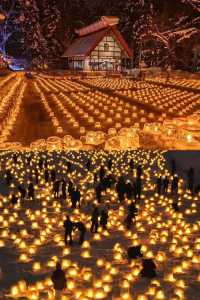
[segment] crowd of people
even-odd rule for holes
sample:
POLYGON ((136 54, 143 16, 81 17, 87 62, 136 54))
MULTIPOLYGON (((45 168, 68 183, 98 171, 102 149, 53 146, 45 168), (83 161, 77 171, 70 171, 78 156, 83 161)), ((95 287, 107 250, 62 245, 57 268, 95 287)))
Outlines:
MULTIPOLYGON (((24 182, 17 182, 15 175, 10 168, 1 169, 2 178, 3 182, 9 190, 10 204, 13 207, 19 203, 23 204, 23 201, 37 201, 37 190, 36 186, 43 184, 49 184, 52 195, 58 202, 68 200, 70 204, 66 213, 66 218, 63 224, 65 245, 74 246, 74 241, 73 236, 76 231, 80 232, 78 243, 81 247, 87 237, 88 230, 86 224, 82 221, 74 222, 71 218, 71 214, 73 210, 83 208, 85 204, 84 195, 80 187, 79 182, 75 182, 72 178, 71 174, 73 174, 75 167, 68 159, 66 162, 66 171, 65 175, 60 173, 56 167, 49 166, 48 160, 42 157, 38 160, 36 164, 32 162, 32 155, 27 155, 24 162, 26 168, 32 169, 24 182), (13 184, 16 188, 13 193, 13 184)), ((126 210, 126 215, 123 222, 128 230, 134 230, 134 226, 141 202, 145 177, 143 165, 139 163, 135 163, 133 159, 129 159, 127 168, 123 174, 114 174, 113 159, 109 158, 98 166, 94 166, 91 158, 88 158, 83 164, 85 175, 91 174, 93 179, 89 184, 93 187, 95 198, 92 206, 89 232, 92 234, 98 233, 99 228, 106 232, 109 219, 109 212, 110 206, 108 202, 104 203, 107 192, 112 189, 116 194, 116 199, 119 206, 125 204, 126 210)), ((167 175, 158 175, 154 176, 154 192, 160 195, 171 195, 173 199, 172 208, 176 212, 181 209, 178 204, 178 194, 180 179, 176 172, 176 163, 173 159, 171 163, 171 173, 167 175)), ((130 263, 134 259, 142 258, 142 266, 141 277, 154 278, 156 275, 156 265, 152 259, 144 259, 141 250, 141 246, 136 246, 127 248, 127 258, 130 263)), ((59 261, 51 278, 56 292, 56 299, 61 299, 62 290, 66 287, 66 281, 65 274, 59 261)), ((194 169, 190 168, 187 172, 187 176, 186 189, 192 194, 199 192, 199 185, 195 186, 194 178, 195 174, 194 169)), ((21 159, 18 154, 12 154, 12 163, 17 165, 21 159)))

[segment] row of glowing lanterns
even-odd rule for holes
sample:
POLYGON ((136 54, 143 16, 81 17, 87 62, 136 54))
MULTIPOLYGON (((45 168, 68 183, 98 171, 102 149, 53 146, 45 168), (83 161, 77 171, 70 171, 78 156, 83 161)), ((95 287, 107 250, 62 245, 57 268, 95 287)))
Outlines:
MULTIPOLYGON (((199 221, 191 224, 186 221, 183 213, 174 213, 170 207, 172 200, 170 196, 160 196, 156 193, 148 199, 142 194, 144 205, 138 216, 134 232, 127 231, 122 223, 126 215, 126 210, 124 206, 120 206, 118 210, 112 208, 109 213, 108 231, 100 231, 91 238, 96 243, 103 243, 112 236, 112 230, 118 230, 124 240, 130 240, 132 245, 138 245, 144 233, 148 231, 148 238, 142 246, 142 252, 146 258, 153 258, 158 268, 166 271, 162 282, 161 277, 151 281, 143 294, 138 291, 134 298, 138 300, 148 300, 150 295, 157 300, 175 299, 184 300, 187 286, 187 278, 185 274, 198 267, 200 260, 199 252, 200 248, 200 240, 198 236, 191 242, 191 235, 196 235, 200 228, 199 221), (164 282, 173 286, 174 296, 169 297, 163 286, 164 282), (175 258, 177 264, 168 265, 169 256, 175 258), (154 249, 158 242, 164 247, 166 251, 154 249), (167 220, 163 222, 163 214, 168 216, 167 220), (158 207, 162 207, 163 212, 158 211, 158 207), (184 279, 179 277, 184 274, 184 279)), ((54 234, 54 243, 63 249, 61 264, 67 276, 67 291, 63 293, 62 300, 72 300, 79 299, 83 300, 106 299, 115 286, 115 275, 120 274, 121 297, 112 297, 116 299, 132 300, 130 289, 139 279, 139 274, 141 270, 141 261, 132 262, 127 273, 120 272, 120 264, 124 262, 124 255, 127 243, 114 243, 111 256, 109 261, 103 257, 93 258, 92 252, 93 248, 92 241, 85 241, 80 249, 82 261, 85 261, 86 267, 81 266, 71 261, 70 257, 71 251, 70 247, 64 247, 63 237, 60 233, 54 234), (87 266, 88 259, 94 259, 96 266, 100 271, 100 276, 94 280, 93 269, 87 266)), ((44 187, 44 182, 40 179, 43 189, 38 186, 37 195, 42 205, 42 209, 33 211, 29 209, 24 210, 24 219, 18 217, 22 208, 19 204, 10 216, 8 207, 9 197, 4 197, 1 203, 2 213, 0 217, 1 227, 6 228, 1 231, 0 247, 8 246, 7 242, 8 236, 12 240, 19 254, 19 263, 31 265, 33 274, 41 274, 54 269, 58 258, 55 254, 45 264, 32 259, 45 244, 52 235, 55 225, 62 229, 63 218, 61 216, 63 210, 61 204, 53 200, 49 183, 44 187), (30 220, 32 224, 32 230, 38 230, 31 244, 26 224, 30 220), (20 233, 12 233, 8 227, 13 224, 18 224, 21 228, 20 233), (52 210, 49 218, 48 214, 48 207, 51 203, 52 210), (42 225, 42 235, 40 229, 42 225), (59 214, 59 222, 57 219, 59 214)), ((51 279, 47 277, 29 286, 23 279, 10 288, 10 295, 15 299, 23 296, 30 300, 43 299, 53 299, 54 296, 51 279)), ((197 213, 198 196, 192 196, 182 191, 183 180, 179 182, 179 202, 181 206, 188 200, 191 205, 191 209, 186 209, 189 215, 197 213)), ((140 153, 144 160, 143 164, 145 185, 144 191, 147 187, 154 191, 154 183, 149 187, 150 171, 148 161, 148 152, 142 151, 140 153)), ((72 221, 83 220, 90 229, 90 216, 84 214, 77 208, 73 214, 72 221)), ((159 163, 160 170, 155 175, 170 175, 164 167, 164 158, 159 163)), ((21 177, 23 175, 12 162, 7 162, 14 173, 21 177)), ((117 196, 114 191, 109 190, 113 204, 116 204, 117 196)), ((160 158, 158 151, 151 160, 152 163, 160 158)), ((86 197, 88 202, 93 201, 94 195, 90 192, 90 197, 86 197)), ((28 168, 22 164, 25 179, 28 168)), ((102 153, 95 155, 94 160, 101 159, 102 153)), ((123 161, 124 157, 117 154, 116 160, 123 161)), ((137 161, 137 152, 129 156, 137 161)), ((195 280, 200 281, 199 274, 195 280)), ((42 179, 43 171, 39 171, 42 179)), ((120 173, 116 164, 116 171, 120 173)), ((126 169, 125 163, 122 169, 126 169)))

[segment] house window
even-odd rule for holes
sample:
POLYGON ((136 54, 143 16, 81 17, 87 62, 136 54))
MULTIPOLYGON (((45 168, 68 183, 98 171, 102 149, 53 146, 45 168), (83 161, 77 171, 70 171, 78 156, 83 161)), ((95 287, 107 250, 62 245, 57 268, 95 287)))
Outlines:
POLYGON ((108 43, 104 43, 104 52, 109 52, 109 44, 108 43))

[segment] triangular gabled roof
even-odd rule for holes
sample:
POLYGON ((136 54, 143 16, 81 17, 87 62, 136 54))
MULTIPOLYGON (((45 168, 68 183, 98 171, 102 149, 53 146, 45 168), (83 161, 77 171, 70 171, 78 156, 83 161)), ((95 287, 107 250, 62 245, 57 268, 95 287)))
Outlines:
POLYGON ((112 21, 111 17, 102 17, 101 21, 95 23, 91 25, 76 31, 79 35, 79 37, 75 39, 72 43, 67 49, 63 55, 63 57, 69 57, 67 58, 78 57, 85 57, 90 55, 91 53, 97 46, 104 37, 110 33, 115 37, 119 44, 123 49, 126 53, 129 58, 131 58, 133 54, 132 55, 132 51, 129 47, 121 34, 116 27, 116 18, 114 23, 114 17, 112 17, 112 21), (111 20, 111 21, 106 23, 106 19, 111 20))

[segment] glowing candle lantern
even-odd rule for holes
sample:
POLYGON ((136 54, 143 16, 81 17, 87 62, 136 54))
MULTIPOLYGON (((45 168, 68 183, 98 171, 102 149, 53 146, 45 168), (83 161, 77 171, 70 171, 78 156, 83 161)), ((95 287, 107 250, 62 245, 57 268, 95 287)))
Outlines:
POLYGON ((34 262, 32 267, 33 271, 37 272, 41 270, 41 266, 39 262, 34 262))

